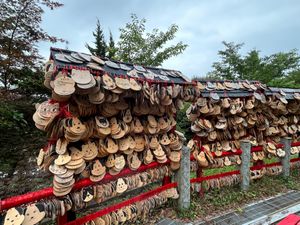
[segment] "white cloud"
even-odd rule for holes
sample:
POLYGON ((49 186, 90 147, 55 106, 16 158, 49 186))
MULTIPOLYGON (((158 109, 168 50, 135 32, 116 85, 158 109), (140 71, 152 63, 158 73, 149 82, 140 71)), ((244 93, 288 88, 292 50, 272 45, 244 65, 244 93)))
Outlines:
MULTIPOLYGON (((154 0, 150 1, 136 0, 75 0, 64 0, 65 6, 60 9, 46 12, 43 24, 44 28, 51 34, 67 39, 69 43, 69 49, 86 52, 85 43, 93 41, 92 32, 95 27, 96 20, 98 16, 106 34, 110 28, 116 40, 119 27, 124 26, 126 22, 130 20, 130 14, 135 12, 138 16, 147 18, 147 28, 151 31, 154 27, 165 31, 173 23, 178 24, 180 28, 175 41, 182 41, 190 46, 183 54, 168 60, 162 65, 168 68, 178 69, 190 76, 206 74, 211 68, 212 62, 219 60, 216 52, 222 48, 221 41, 227 41, 242 42, 246 43, 243 53, 253 48, 261 49, 263 54, 269 54, 279 51, 287 51, 293 48, 299 48, 300 28, 300 22, 298 18, 300 11, 300 2, 296 0, 288 0, 284 1, 276 0, 255 0, 251 1, 243 0, 204 0, 200 1, 194 0, 154 0)), ((50 44, 40 44, 41 54, 48 57, 50 44)), ((66 44, 58 44, 55 46, 64 48, 66 44)))

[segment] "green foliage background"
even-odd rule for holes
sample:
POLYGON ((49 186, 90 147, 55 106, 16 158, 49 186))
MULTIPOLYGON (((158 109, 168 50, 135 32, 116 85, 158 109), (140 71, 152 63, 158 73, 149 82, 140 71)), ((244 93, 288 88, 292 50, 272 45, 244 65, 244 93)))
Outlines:
POLYGON ((172 24, 165 32, 158 29, 153 29, 150 33, 146 33, 146 18, 139 19, 135 14, 131 14, 131 21, 125 24, 125 26, 119 29, 120 31, 119 39, 116 45, 113 39, 112 33, 110 31, 109 43, 106 43, 102 28, 101 28, 99 20, 97 20, 96 30, 92 33, 95 39, 94 44, 94 48, 87 44, 85 45, 93 55, 97 55, 103 57, 107 56, 109 58, 125 62, 130 62, 146 66, 160 66, 165 61, 170 58, 181 54, 187 47, 187 45, 181 42, 169 46, 168 43, 176 38, 176 34, 179 28, 176 24, 172 24))
POLYGON ((188 141, 189 140, 193 137, 194 134, 192 132, 190 128, 191 125, 187 118, 186 113, 187 108, 189 107, 191 103, 186 102, 185 104, 184 102, 184 108, 177 112, 176 119, 177 122, 176 129, 184 134, 188 141))
MULTIPOLYGON (((205 79, 237 80, 256 80, 273 87, 300 88, 300 55, 296 49, 286 52, 280 52, 265 56, 261 56, 260 51, 256 49, 254 49, 243 55, 240 52, 244 44, 236 44, 232 42, 223 42, 224 46, 223 50, 218 51, 218 55, 221 59, 217 62, 214 62, 212 66, 213 70, 206 75, 205 79)), ((194 77, 197 79, 204 79, 201 77, 194 77)))

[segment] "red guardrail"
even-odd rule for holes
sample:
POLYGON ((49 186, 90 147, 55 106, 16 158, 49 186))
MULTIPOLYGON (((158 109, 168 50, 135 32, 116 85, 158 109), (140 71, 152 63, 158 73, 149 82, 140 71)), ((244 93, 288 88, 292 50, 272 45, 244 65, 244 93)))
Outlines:
MULTIPOLYGON (((142 194, 125 201, 98 211, 96 212, 66 223, 66 225, 79 225, 100 217, 117 210, 121 208, 129 205, 135 203, 135 202, 144 200, 161 192, 167 189, 172 188, 177 186, 177 183, 170 183, 168 184, 158 188, 142 194)), ((234 170, 236 171, 232 171, 213 175, 195 178, 190 179, 190 182, 193 183, 201 182, 207 180, 215 179, 219 178, 233 175, 237 174, 241 174, 239 170, 234 170)), ((250 168, 251 170, 260 169, 264 167, 269 167, 276 166, 282 164, 279 162, 274 162, 276 163, 264 164, 266 165, 253 166, 250 168)), ((292 162, 300 161, 300 158, 290 159, 291 163, 292 162)))
MULTIPOLYGON (((212 156, 215 158, 219 158, 223 157, 236 155, 240 155, 242 154, 242 150, 241 149, 237 149, 235 152, 229 151, 223 151, 221 155, 220 156, 216 156, 215 152, 211 152, 212 156)), ((251 152, 258 152, 263 151, 263 146, 256 146, 251 148, 251 152)), ((195 157, 192 155, 191 154, 190 160, 195 160, 195 157)))
POLYGON ((202 181, 214 179, 223 177, 230 176, 235 174, 239 174, 241 172, 238 170, 234 170, 236 171, 233 171, 222 173, 217 174, 208 176, 204 176, 195 178, 193 178, 189 181, 192 183, 202 182, 202 181))
POLYGON ((293 147, 300 146, 300 142, 295 142, 290 145, 293 147))
MULTIPOLYGON (((232 171, 216 174, 208 176, 205 176, 194 178, 191 179, 191 183, 195 183, 200 182, 207 180, 219 178, 229 176, 236 174, 240 174, 240 172, 239 170, 235 170, 233 171, 232 171)), ((279 162, 274 162, 276 163, 271 163, 262 165, 258 165, 250 167, 250 170, 256 170, 261 169, 265 167, 269 167, 278 166, 282 164, 279 162)), ((300 161, 300 158, 293 158, 295 159, 291 159, 290 162, 295 162, 300 161)))
MULTIPOLYGON (((258 170, 263 168, 264 167, 269 168, 267 167, 280 166, 281 164, 281 162, 276 162, 267 164, 260 165, 256 165, 249 168, 252 170, 258 170)), ((295 162, 300 161, 300 158, 293 158, 295 159, 291 159, 290 162, 295 162)))
MULTIPOLYGON (((221 155, 220 156, 216 156, 215 152, 211 152, 212 156, 218 158, 223 157, 236 155, 240 155, 242 154, 242 150, 241 149, 237 149, 235 152, 229 151, 223 151, 221 155)), ((263 146, 255 146, 251 148, 251 153, 256 152, 257 152, 263 151, 263 146)), ((291 144, 292 147, 296 146, 300 146, 300 142, 295 142, 291 144)), ((276 148, 282 148, 285 146, 282 144, 278 144, 277 143, 276 148)), ((190 160, 195 160, 195 157, 192 155, 191 154, 190 160)))
MULTIPOLYGON (((14 207, 24 204, 36 201, 54 196, 53 193, 53 189, 54 188, 51 187, 47 188, 17 196, 14 196, 0 201, 0 211, 14 207)), ((133 171, 127 168, 123 170, 117 175, 113 176, 109 174, 104 175, 106 176, 99 182, 103 183, 111 181, 121 177, 132 175, 136 173, 145 171, 149 169, 155 168, 160 166, 167 165, 170 161, 168 160, 167 162, 163 164, 159 164, 158 162, 153 162, 147 165, 142 165, 135 171, 133 171)), ((76 182, 72 190, 78 190, 84 187, 86 187, 91 185, 98 184, 93 182, 88 178, 85 178, 81 180, 77 182, 76 182)))
POLYGON ((177 185, 177 183, 170 183, 152 190, 141 194, 132 198, 119 203, 100 210, 91 214, 87 215, 70 222, 66 223, 66 225, 80 225, 97 218, 109 213, 117 210, 123 207, 127 206, 136 202, 144 200, 157 194, 165 190, 176 187, 177 185))
MULTIPOLYGON (((0 212, 4 210, 24 204, 36 201, 54 196, 52 187, 47 188, 36 191, 27 193, 22 195, 16 196, 11 197, 0 201, 0 212)), ((116 176, 111 176, 110 174, 106 174, 104 178, 101 182, 103 183, 125 176, 132 175, 136 173, 141 172, 160 166, 168 164, 170 162, 169 160, 164 164, 160 164, 156 162, 151 163, 148 165, 142 165, 138 170, 134 171, 127 168, 123 170, 116 176)), ((98 184, 91 181, 87 177, 75 183, 73 190, 78 190, 84 187, 91 186, 89 185, 98 184)), ((235 152, 223 152, 221 157, 223 156, 238 155, 242 152, 240 149, 235 152)), ((255 152, 264 150, 262 146, 251 147, 251 152, 255 152)), ((295 142, 290 145, 293 146, 300 146, 300 142, 295 142)), ((269 165, 273 166, 279 163, 274 163, 272 164, 265 164, 266 168, 269 165)), ((300 161, 300 159, 292 159, 291 162, 300 161)), ((201 179, 208 179, 212 176, 208 176, 208 178, 201 177, 201 179)), ((278 147, 282 147, 282 143, 276 146, 278 147)), ((195 160, 194 156, 191 156, 191 160, 195 160)), ((259 168, 259 166, 255 166, 254 168, 259 168)), ((198 179, 197 177, 193 179, 198 179)), ((199 180, 200 182, 200 177, 199 180)))

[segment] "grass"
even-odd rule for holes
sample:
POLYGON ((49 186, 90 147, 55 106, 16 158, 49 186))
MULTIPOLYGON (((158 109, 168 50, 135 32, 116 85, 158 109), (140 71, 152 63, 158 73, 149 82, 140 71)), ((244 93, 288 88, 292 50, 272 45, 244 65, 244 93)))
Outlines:
MULTIPOLYGON (((198 193, 194 193, 192 197, 191 207, 190 210, 177 212, 177 216, 180 218, 191 219, 198 217, 200 218, 205 216, 209 214, 213 211, 215 212, 220 210, 229 209, 238 209, 242 204, 266 197, 274 195, 278 193, 283 192, 290 190, 300 190, 300 180, 299 178, 300 174, 299 170, 293 170, 289 178, 284 178, 281 176, 275 176, 271 177, 266 176, 259 180, 251 182, 250 190, 246 192, 240 191, 239 185, 232 187, 223 187, 220 189, 216 189, 208 191, 204 196, 200 198, 198 193)), ((234 165, 220 168, 207 169, 203 170, 203 175, 206 176, 237 170, 238 166, 234 165)), ((267 164, 278 162, 278 158, 268 158, 264 159, 264 163, 267 164)), ((196 177, 196 173, 191 171, 191 178, 196 177)), ((296 155, 291 157, 294 158, 298 156, 296 155)))
MULTIPOLYGON (((202 220, 208 217, 212 217, 230 210, 235 210, 238 212, 242 212, 243 205, 272 196, 277 195, 275 194, 286 192, 290 190, 300 190, 300 169, 291 170, 291 175, 288 179, 281 176, 266 176, 259 180, 251 182, 250 188, 247 192, 241 191, 239 185, 231 187, 223 187, 220 189, 216 189, 205 192, 203 196, 199 196, 199 193, 192 193, 190 209, 181 211, 177 210, 177 200, 169 200, 166 204, 154 209, 146 219, 135 221, 135 224, 154 224, 162 218, 168 218, 185 222, 202 220)), ((234 166, 217 169, 208 169, 206 175, 210 175, 215 173, 224 172, 236 169, 234 166)), ((102 204, 101 203, 101 208, 115 203, 118 201, 124 200, 131 196, 125 196, 118 199, 113 199, 102 204)), ((84 215, 93 211, 94 213, 95 209, 86 209, 82 212, 79 212, 78 215, 84 215)), ((151 190, 154 186, 150 186, 144 189, 143 191, 151 190)), ((195 177, 197 173, 192 172, 190 177, 195 177)), ((133 224, 130 220, 127 224, 133 224)), ((135 195, 138 193, 132 193, 135 195)))
POLYGON ((237 170, 237 166, 233 165, 234 166, 226 166, 222 168, 220 168, 206 169, 203 171, 203 175, 205 176, 208 176, 216 174, 223 173, 231 171, 237 170))
MULTIPOLYGON (((203 174, 204 176, 208 176, 216 174, 228 172, 236 170, 238 170, 238 166, 234 165, 230 166, 225 166, 221 168, 217 168, 207 169, 203 170, 203 174)), ((266 158, 263 160, 265 164, 275 163, 276 162, 281 161, 278 158, 274 157, 272 158, 266 158)), ((196 177, 196 173, 191 173, 191 178, 192 178, 196 177)), ((296 158, 299 156, 295 155, 292 155, 291 158, 296 158)))
POLYGON ((211 216, 218 213, 223 212, 227 210, 234 210, 241 211, 243 205, 252 202, 266 198, 290 190, 300 190, 300 180, 299 178, 300 174, 300 170, 293 170, 289 178, 285 178, 281 176, 266 176, 259 180, 253 181, 248 191, 241 191, 239 185, 231 187, 223 187, 219 189, 210 190, 200 197, 198 193, 193 193, 191 200, 191 209, 177 213, 178 218, 185 220, 193 220, 202 219, 209 215, 211 216))
MULTIPOLYGON (((292 189, 295 190, 300 190, 300 178, 299 180, 300 172, 298 168, 297 170, 293 170, 290 177, 286 179, 281 176, 266 177, 266 176, 259 180, 252 182, 249 191, 245 192, 241 191, 239 185, 231 187, 224 187, 220 189, 216 189, 206 192, 202 197, 197 193, 193 193, 191 197, 191 205, 189 209, 181 211, 175 210, 177 207, 177 200, 169 200, 166 204, 154 209, 147 218, 135 221, 135 224, 154 224, 162 218, 168 218, 185 222, 201 220, 205 219, 208 216, 215 216, 220 213, 223 213, 227 210, 235 210, 242 213, 242 205, 266 198, 292 189)), ((78 215, 84 215, 92 211, 86 209, 83 214, 81 211, 78 215)), ((109 205, 115 203, 115 199, 104 203, 109 205)), ((130 220, 127 224, 134 224, 130 220)), ((213 169, 213 173, 218 170, 213 169)), ((121 197, 122 201, 126 199, 121 197)), ((153 188, 151 185, 149 189, 153 188)), ((148 190, 147 187, 144 191, 148 190)), ((191 174, 195 176, 195 173, 191 174)), ((91 210, 95 212, 95 209, 91 210)))
MULTIPOLYGON (((213 216, 226 210, 231 210, 242 211, 242 206, 246 204, 272 196, 277 195, 275 194, 286 192, 290 190, 300 190, 300 169, 291 170, 291 175, 288 179, 281 176, 265 176, 259 180, 252 181, 249 190, 246 192, 240 190, 240 186, 236 185, 232 187, 223 187, 219 189, 210 190, 200 197, 198 193, 192 193, 190 209, 181 211, 173 210, 175 214, 172 219, 179 219, 185 221, 195 221, 206 218, 208 215, 213 216)), ((221 168, 205 169, 203 171, 203 175, 206 176, 237 170, 239 167, 234 165, 221 168)), ((268 158, 264 159, 264 163, 267 164, 278 162, 279 158, 268 158)), ((166 209, 176 209, 176 201, 174 202, 168 203, 166 209)), ((191 172, 191 178, 196 178, 196 172, 191 172)), ((295 155, 290 158, 296 158, 299 156, 295 155)))

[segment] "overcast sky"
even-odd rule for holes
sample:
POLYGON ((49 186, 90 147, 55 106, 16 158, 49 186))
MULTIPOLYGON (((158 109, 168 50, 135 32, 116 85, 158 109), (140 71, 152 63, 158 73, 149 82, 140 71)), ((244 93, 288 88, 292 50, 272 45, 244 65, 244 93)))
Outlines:
MULTIPOLYGON (((52 11, 46 11, 43 17, 42 27, 51 34, 69 40, 68 49, 88 53, 84 43, 93 41, 92 33, 95 28, 96 18, 98 18, 108 39, 109 28, 117 41, 119 34, 119 28, 124 26, 126 22, 130 21, 130 13, 136 13, 138 17, 147 19, 146 29, 150 32, 154 27, 165 31, 173 22, 180 27, 175 41, 182 41, 189 46, 183 54, 170 59, 163 64, 164 68, 181 70, 185 74, 189 76, 198 75, 204 75, 211 70, 212 63, 218 60, 217 51, 223 48, 221 41, 245 42, 244 53, 254 48, 261 50, 262 55, 270 54, 281 51, 288 51, 295 48, 300 49, 300 0, 190 0, 66 0, 61 0, 65 7, 52 11)), ((43 56, 48 58, 50 45, 65 48, 66 44, 50 44, 42 43, 39 50, 43 56)))

